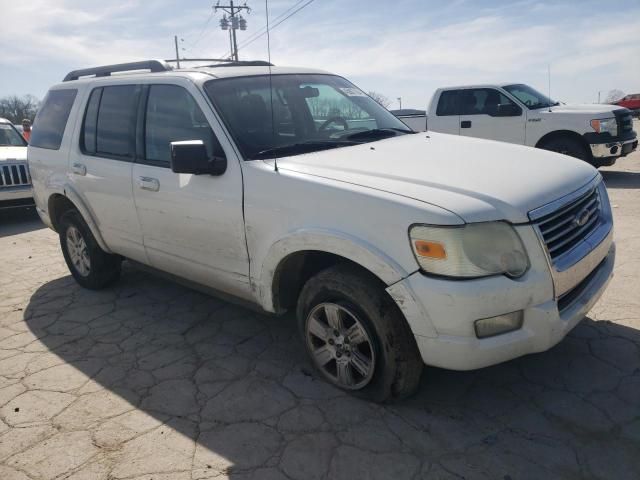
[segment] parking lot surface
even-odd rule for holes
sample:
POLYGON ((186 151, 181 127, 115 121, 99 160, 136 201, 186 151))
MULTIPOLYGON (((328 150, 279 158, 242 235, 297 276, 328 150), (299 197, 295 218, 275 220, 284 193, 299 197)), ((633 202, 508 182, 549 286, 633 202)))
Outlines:
POLYGON ((33 213, 0 217, 0 479, 223 479, 443 479, 640 478, 640 154, 635 154, 602 171, 610 193, 615 217, 618 252, 615 276, 601 301, 566 339, 549 351, 470 373, 426 368, 418 395, 395 405, 374 405, 342 393, 319 379, 307 362, 292 319, 259 315, 127 266, 116 286, 96 293, 76 286, 64 263, 55 233, 43 227, 33 213))

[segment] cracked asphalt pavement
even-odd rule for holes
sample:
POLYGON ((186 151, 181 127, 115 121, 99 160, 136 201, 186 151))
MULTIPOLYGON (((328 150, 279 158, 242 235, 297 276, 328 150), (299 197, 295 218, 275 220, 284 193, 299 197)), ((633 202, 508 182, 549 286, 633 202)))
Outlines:
POLYGON ((32 213, 0 217, 0 480, 49 479, 95 479, 184 480, 218 478, 274 480, 353 479, 640 479, 640 154, 636 153, 603 171, 614 207, 618 252, 615 276, 601 301, 566 339, 549 351, 473 372, 457 372, 426 368, 418 395, 395 405, 377 405, 352 398, 322 381, 311 369, 291 318, 268 317, 193 291, 127 266, 117 285, 101 292, 85 291, 73 282, 61 255, 56 234, 43 227, 32 213))

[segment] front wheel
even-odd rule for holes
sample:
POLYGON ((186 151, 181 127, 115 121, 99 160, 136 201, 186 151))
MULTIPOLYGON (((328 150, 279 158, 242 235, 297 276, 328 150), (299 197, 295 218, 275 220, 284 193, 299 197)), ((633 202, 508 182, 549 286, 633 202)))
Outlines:
POLYGON ((381 402, 403 398, 413 393, 419 384, 423 363, 412 333, 402 314, 380 284, 374 279, 355 268, 347 265, 339 265, 320 272, 305 284, 299 298, 297 310, 300 331, 311 361, 324 378, 338 387, 370 400, 381 402))
POLYGON ((100 289, 105 287, 117 280, 120 274, 121 260, 118 256, 109 254, 102 250, 79 212, 75 210, 70 210, 61 217, 59 232, 61 248, 68 267, 75 280, 82 286, 89 289, 100 289))
POLYGON ((590 154, 581 142, 576 139, 566 136, 568 137, 560 137, 549 140, 540 145, 540 148, 551 151, 563 154, 591 163, 591 156, 590 154))

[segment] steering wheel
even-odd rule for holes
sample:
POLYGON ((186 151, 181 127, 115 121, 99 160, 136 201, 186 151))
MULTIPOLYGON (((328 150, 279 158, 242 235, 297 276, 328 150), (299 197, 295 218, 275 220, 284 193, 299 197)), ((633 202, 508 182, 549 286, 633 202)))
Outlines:
POLYGON ((347 121, 343 117, 339 116, 334 116, 329 118, 325 121, 323 123, 319 128, 319 131, 325 131, 329 125, 333 123, 337 123, 343 126, 343 129, 346 130, 349 128, 347 121))

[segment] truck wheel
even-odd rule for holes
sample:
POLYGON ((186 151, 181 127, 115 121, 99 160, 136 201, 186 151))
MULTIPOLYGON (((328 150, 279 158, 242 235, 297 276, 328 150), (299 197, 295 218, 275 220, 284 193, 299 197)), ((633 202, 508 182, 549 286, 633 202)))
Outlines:
POLYGON ((79 212, 75 210, 69 210, 61 217, 59 232, 61 246, 64 258, 72 275, 79 284, 85 288, 97 290, 105 287, 117 280, 120 274, 121 260, 119 256, 108 254, 101 249, 79 212))
POLYGON ((583 145, 576 139, 569 137, 557 137, 543 143, 540 148, 567 155, 590 163, 591 157, 583 145))
POLYGON ((423 363, 412 333, 402 314, 378 282, 349 265, 337 265, 318 273, 305 284, 298 300, 297 313, 300 331, 312 363, 329 382, 366 399, 381 402, 403 398, 413 393, 419 384, 423 363))

